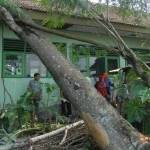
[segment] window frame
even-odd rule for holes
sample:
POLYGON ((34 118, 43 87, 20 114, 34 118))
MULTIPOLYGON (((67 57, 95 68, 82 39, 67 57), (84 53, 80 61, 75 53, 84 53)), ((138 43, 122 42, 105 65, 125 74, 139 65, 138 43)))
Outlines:
POLYGON ((81 50, 78 50, 75 44, 74 44, 72 48, 71 54, 72 52, 71 57, 71 61, 77 68, 78 69, 79 69, 81 73, 85 76, 89 76, 90 74, 89 57, 90 59, 90 45, 87 49, 86 45, 84 46, 85 45, 81 45, 83 46, 81 50), (85 70, 80 70, 80 69, 77 64, 78 64, 78 63, 80 59, 81 58, 85 58, 85 64, 86 62, 85 70), (73 53, 77 56, 77 60, 74 59, 73 53), (80 53, 80 51, 82 52, 84 53, 80 53))
POLYGON ((24 77, 25 69, 25 62, 24 53, 23 52, 9 51, 3 51, 2 58, 2 77, 7 78, 20 78, 24 77), (6 58, 8 55, 14 55, 15 56, 20 55, 22 57, 21 61, 22 59, 21 63, 22 61, 21 75, 9 75, 5 74, 5 73, 4 69, 5 71, 6 58))
MULTIPOLYGON (((22 42, 24 43, 22 48, 23 49, 19 51, 12 48, 10 49, 12 50, 8 50, 6 49, 5 51, 4 45, 5 44, 3 44, 2 57, 2 69, 1 76, 5 78, 30 78, 32 77, 28 77, 27 74, 27 68, 26 70, 27 64, 27 54, 35 54, 31 51, 27 51, 27 44, 26 42, 22 42), (21 60, 22 66, 21 71, 21 75, 9 75, 5 74, 4 70, 5 72, 6 56, 9 55, 21 55, 22 59, 21 60)), ((59 47, 56 45, 63 44, 64 44, 65 49, 64 52, 59 49, 58 49, 62 54, 65 57, 67 57, 67 43, 63 42, 56 42, 58 41, 52 43, 57 47, 59 47)), ((52 76, 49 72, 47 68, 46 69, 46 75, 40 78, 52 78, 52 76)), ((22 41, 19 39, 7 38, 3 38, 3 43, 6 39, 5 43, 6 42, 8 41, 6 40, 12 40, 12 43, 14 39, 15 40, 22 41)))
POLYGON ((106 70, 109 71, 108 68, 109 68, 108 65, 108 61, 109 59, 113 60, 117 60, 117 67, 118 65, 117 69, 118 67, 119 69, 120 65, 119 57, 115 56, 106 56, 106 70))

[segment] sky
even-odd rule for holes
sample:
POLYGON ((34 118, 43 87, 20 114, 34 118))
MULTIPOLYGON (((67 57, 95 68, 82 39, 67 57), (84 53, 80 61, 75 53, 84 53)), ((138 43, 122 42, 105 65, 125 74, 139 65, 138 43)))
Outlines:
MULTIPOLYGON (((91 2, 96 3, 100 0, 90 0, 91 2)), ((105 2, 105 0, 101 0, 101 2, 105 2)))
MULTIPOLYGON (((150 12, 150 0, 147 0, 148 11, 149 10, 150 12)), ((91 2, 96 3, 100 0, 90 0, 91 2)), ((102 3, 106 2, 106 0, 101 0, 102 3)))
POLYGON ((99 1, 97 0, 90 0, 90 1, 95 3, 99 1))

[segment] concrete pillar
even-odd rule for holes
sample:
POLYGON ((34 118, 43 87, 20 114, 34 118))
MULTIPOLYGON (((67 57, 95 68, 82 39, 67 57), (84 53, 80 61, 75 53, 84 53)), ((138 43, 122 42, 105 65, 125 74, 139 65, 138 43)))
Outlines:
POLYGON ((119 56, 119 60, 120 68, 127 66, 126 65, 126 61, 123 57, 119 56))
POLYGON ((2 56, 3 42, 3 25, 1 23, 0 28, 0 77, 2 77, 2 56))
POLYGON ((71 58, 72 54, 72 43, 67 43, 67 58, 70 62, 71 60, 72 56, 71 58))

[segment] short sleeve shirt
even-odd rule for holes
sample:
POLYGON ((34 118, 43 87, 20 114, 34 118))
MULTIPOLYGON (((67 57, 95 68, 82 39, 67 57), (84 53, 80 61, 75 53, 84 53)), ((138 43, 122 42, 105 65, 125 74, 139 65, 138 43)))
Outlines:
POLYGON ((39 97, 41 97, 42 91, 41 85, 39 81, 33 80, 32 79, 29 83, 29 87, 33 93, 39 95, 39 97))

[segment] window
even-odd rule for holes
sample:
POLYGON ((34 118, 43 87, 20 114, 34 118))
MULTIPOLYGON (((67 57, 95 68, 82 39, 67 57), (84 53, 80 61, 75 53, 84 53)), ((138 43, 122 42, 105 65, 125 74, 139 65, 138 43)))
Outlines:
POLYGON ((23 62, 23 55, 20 53, 5 53, 3 56, 3 76, 8 77, 21 77, 23 74, 23 67, 24 69, 23 62))
POLYGON ((26 76, 29 77, 33 77, 34 75, 34 73, 40 73, 41 77, 46 77, 47 75, 47 70, 45 66, 43 64, 39 58, 39 57, 34 54, 26 54, 26 76))
POLYGON ((87 63, 87 58, 83 56, 80 56, 79 60, 77 64, 78 69, 79 68, 81 72, 86 72, 87 70, 87 66, 88 68, 87 63))
POLYGON ((108 71, 112 70, 117 69, 119 65, 118 64, 118 59, 116 58, 108 58, 107 61, 107 67, 108 67, 107 69, 108 71))
MULTIPOLYGON (((41 77, 51 77, 50 73, 48 73, 46 68, 43 64, 39 58, 39 57, 32 53, 31 54, 32 50, 31 47, 26 43, 20 40, 16 39, 3 39, 3 73, 2 73, 4 77, 33 77, 34 73, 38 72, 39 73, 41 74, 41 77)), ((67 55, 66 49, 66 45, 65 43, 61 43, 55 42, 57 43, 54 43, 59 51, 66 57, 67 55)))
POLYGON ((74 45, 72 51, 72 61, 76 66, 83 74, 87 76, 88 75, 90 74, 90 67, 94 62, 96 58, 96 52, 94 48, 90 46, 78 45, 74 45))

